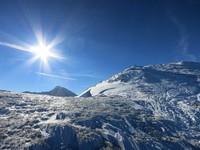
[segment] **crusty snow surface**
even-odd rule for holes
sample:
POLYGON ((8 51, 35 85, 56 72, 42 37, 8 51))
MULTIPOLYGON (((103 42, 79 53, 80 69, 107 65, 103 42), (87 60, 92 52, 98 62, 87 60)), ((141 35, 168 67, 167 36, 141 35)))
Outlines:
POLYGON ((173 149, 177 150, 186 149, 200 149, 200 64, 191 62, 176 63, 163 65, 155 65, 140 67, 135 66, 127 69, 105 81, 92 87, 81 95, 85 97, 68 97, 64 98, 58 97, 40 95, 24 94, 2 91, 0 93, 0 149, 24 150, 22 149, 39 150, 107 150, 111 149, 116 150, 127 149, 125 150, 139 149, 143 150, 150 149, 173 149))

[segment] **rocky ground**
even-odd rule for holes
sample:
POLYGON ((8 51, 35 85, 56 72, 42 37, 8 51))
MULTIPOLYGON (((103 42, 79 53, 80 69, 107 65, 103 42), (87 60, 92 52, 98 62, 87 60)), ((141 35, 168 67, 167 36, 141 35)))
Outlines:
MULTIPOLYGON (((127 99, 118 96, 108 97, 74 98, 63 98, 47 96, 15 93, 7 92, 0 92, 0 149, 5 150, 9 149, 18 150, 26 149, 35 150, 65 150, 70 149, 74 150, 78 149, 85 150, 103 149, 101 150, 116 149, 128 149, 126 150, 135 149, 200 149, 200 131, 199 122, 190 122, 189 124, 187 117, 182 119, 166 118, 156 116, 146 105, 143 100, 135 100, 127 99)), ((200 109, 195 106, 194 105, 194 109, 200 109)))

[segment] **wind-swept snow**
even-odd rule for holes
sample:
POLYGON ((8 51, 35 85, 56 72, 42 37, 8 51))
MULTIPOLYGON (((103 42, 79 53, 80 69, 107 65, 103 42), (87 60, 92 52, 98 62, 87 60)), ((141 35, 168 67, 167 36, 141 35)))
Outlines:
POLYGON ((134 100, 138 101, 138 100, 151 110, 155 116, 169 118, 173 117, 175 119, 181 110, 182 112, 193 120, 192 114, 198 113, 199 102, 200 84, 199 78, 200 76, 200 63, 192 62, 177 62, 179 63, 164 64, 160 65, 138 66, 134 66, 127 69, 120 73, 113 76, 109 79, 100 83, 95 86, 90 88, 84 93, 80 97, 85 95, 89 92, 91 96, 120 96, 134 100), (181 101, 182 105, 178 102, 181 101), (175 110, 178 113, 174 113, 175 110))
POLYGON ((190 108, 195 107, 188 104, 182 108, 184 102, 177 105, 182 107, 169 111, 176 116, 176 119, 172 118, 157 117, 154 113, 154 110, 142 101, 141 100, 135 101, 131 99, 120 97, 113 97, 71 98, 62 98, 46 96, 26 94, 4 93, 0 93, 0 128, 1 126, 0 135, 0 149, 21 149, 41 150, 73 149, 127 149, 170 149, 175 147, 178 149, 199 149, 200 147, 199 143, 200 139, 199 126, 199 107, 196 107, 196 115, 190 108))
POLYGON ((200 149, 200 103, 199 99, 200 89, 199 77, 200 73, 200 64, 191 62, 182 62, 163 65, 155 65, 140 67, 135 66, 127 69, 105 81, 87 90, 84 97, 67 97, 65 98, 41 95, 24 94, 0 91, 0 149, 15 149, 46 150, 66 150, 70 149, 75 150, 92 150, 97 149, 104 150, 109 149, 118 150, 123 149, 127 150, 138 149, 194 149, 200 149))

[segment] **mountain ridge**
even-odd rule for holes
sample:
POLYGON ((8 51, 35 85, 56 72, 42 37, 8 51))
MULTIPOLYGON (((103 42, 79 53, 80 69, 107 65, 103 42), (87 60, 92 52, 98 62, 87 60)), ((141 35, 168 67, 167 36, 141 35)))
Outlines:
POLYGON ((179 62, 166 64, 151 65, 139 66, 132 66, 125 69, 123 71, 112 76, 108 79, 101 82, 92 87, 89 88, 80 94, 79 97, 84 96, 82 97, 86 97, 88 92, 89 93, 91 93, 88 95, 93 96, 104 93, 105 94, 104 90, 105 91, 110 91, 108 90, 113 89, 113 87, 106 89, 105 87, 101 92, 97 93, 94 92, 97 87, 101 85, 104 86, 108 85, 108 83, 117 83, 117 81, 123 83, 128 83, 130 79, 131 80, 139 80, 139 78, 145 78, 146 76, 150 76, 153 78, 147 77, 150 80, 147 82, 153 82, 153 79, 156 83, 156 79, 159 80, 159 77, 155 74, 162 76, 171 76, 171 81, 173 78, 172 76, 176 77, 182 77, 182 79, 184 75, 188 77, 195 78, 198 80, 200 73, 200 63, 198 62, 184 61, 179 62))

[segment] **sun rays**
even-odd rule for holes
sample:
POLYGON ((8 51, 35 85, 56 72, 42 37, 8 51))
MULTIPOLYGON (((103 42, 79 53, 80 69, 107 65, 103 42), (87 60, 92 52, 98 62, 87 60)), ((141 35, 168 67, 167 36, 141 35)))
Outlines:
POLYGON ((47 64, 49 60, 50 59, 52 58, 57 59, 61 59, 62 57, 57 53, 56 53, 51 44, 46 45, 48 44, 44 43, 46 42, 40 41, 38 45, 34 46, 32 46, 29 48, 31 51, 35 56, 35 60, 38 60, 39 59, 42 63, 47 64))
POLYGON ((43 34, 38 34, 41 36, 35 35, 37 39, 37 44, 29 44, 22 41, 23 42, 14 43, 8 42, 4 42, 0 41, 0 45, 3 46, 13 49, 22 51, 27 52, 32 54, 32 57, 27 60, 28 65, 29 64, 32 64, 39 61, 40 63, 40 68, 38 69, 49 70, 50 70, 49 61, 52 59, 56 60, 60 60, 64 58, 61 54, 59 54, 57 49, 55 48, 60 42, 58 37, 55 37, 51 42, 47 43, 42 35, 43 34))

